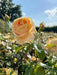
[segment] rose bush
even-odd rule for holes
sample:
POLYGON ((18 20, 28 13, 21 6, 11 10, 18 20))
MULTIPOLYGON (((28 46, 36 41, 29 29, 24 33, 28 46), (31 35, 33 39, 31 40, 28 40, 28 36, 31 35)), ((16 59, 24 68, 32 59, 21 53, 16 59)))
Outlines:
POLYGON ((57 47, 57 41, 54 39, 55 41, 53 41, 53 38, 56 36, 57 39, 57 34, 53 33, 40 32, 44 29, 44 27, 43 23, 40 23, 39 29, 37 34, 34 33, 36 33, 35 27, 33 22, 31 18, 23 17, 21 18, 17 18, 19 19, 14 20, 12 27, 12 31, 13 31, 14 35, 12 33, 5 34, 1 34, 0 32, 0 65, 1 69, 0 70, 0 74, 3 75, 1 74, 3 71, 4 75, 8 75, 6 74, 11 75, 57 75, 57 54, 53 54, 54 52, 52 53, 48 48, 47 50, 46 44, 47 46, 52 48, 53 47, 56 45, 57 47), (16 40, 17 40, 19 44, 17 44, 15 40, 16 40), (15 38, 17 39, 14 39, 14 36, 15 34, 15 38), (49 41, 48 44, 47 43, 47 41, 49 41), (32 41, 34 42, 29 42, 32 41), (35 34, 35 37, 34 35, 35 34), (51 40, 48 40, 49 39, 51 40), (23 45, 20 45, 21 44, 23 45), (44 47, 46 48, 43 48, 44 47))

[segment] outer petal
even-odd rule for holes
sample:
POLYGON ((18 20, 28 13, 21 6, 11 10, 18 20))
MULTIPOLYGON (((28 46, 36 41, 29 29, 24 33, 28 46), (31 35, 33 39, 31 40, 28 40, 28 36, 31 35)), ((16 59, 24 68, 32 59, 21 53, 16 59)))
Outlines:
POLYGON ((24 39, 22 39, 17 36, 15 36, 15 40, 18 41, 16 42, 20 44, 29 43, 34 40, 35 36, 34 35, 36 32, 35 28, 31 33, 29 33, 28 37, 27 37, 24 39))

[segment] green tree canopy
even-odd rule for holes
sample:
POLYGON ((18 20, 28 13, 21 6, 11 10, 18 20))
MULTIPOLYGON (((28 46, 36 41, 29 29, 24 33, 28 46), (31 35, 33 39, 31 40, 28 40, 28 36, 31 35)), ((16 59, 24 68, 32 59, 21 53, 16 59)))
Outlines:
POLYGON ((1 0, 0 3, 0 19, 3 19, 2 15, 3 16, 6 14, 10 16, 11 14, 11 18, 10 21, 12 21, 17 18, 22 16, 21 9, 20 11, 21 6, 19 5, 14 5, 16 4, 12 3, 12 0, 1 0))

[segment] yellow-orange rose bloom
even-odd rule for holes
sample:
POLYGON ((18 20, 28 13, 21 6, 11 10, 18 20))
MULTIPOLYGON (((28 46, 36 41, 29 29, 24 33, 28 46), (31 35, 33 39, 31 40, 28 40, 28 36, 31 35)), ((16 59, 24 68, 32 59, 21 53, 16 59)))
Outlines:
POLYGON ((53 38, 55 39, 49 39, 48 43, 46 44, 51 45, 52 45, 53 43, 54 47, 49 47, 47 48, 51 50, 51 52, 56 53, 57 53, 57 38, 53 38))
POLYGON ((15 36, 16 41, 20 44, 29 43, 31 41, 33 41, 35 36, 34 37, 34 33, 36 33, 36 30, 33 22, 31 18, 26 17, 23 17, 19 18, 15 20, 14 21, 12 26, 12 30, 15 36))

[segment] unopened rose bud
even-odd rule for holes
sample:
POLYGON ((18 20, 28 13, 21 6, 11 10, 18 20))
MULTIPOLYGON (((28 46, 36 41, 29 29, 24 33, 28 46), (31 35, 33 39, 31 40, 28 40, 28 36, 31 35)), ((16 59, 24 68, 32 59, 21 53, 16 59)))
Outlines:
POLYGON ((42 31, 43 30, 45 26, 43 22, 41 22, 39 28, 38 32, 42 31))
POLYGON ((41 28, 44 28, 44 25, 42 25, 41 28))
POLYGON ((9 21, 11 17, 12 16, 8 16, 6 13, 4 17, 2 14, 2 16, 4 20, 9 22, 9 21))

